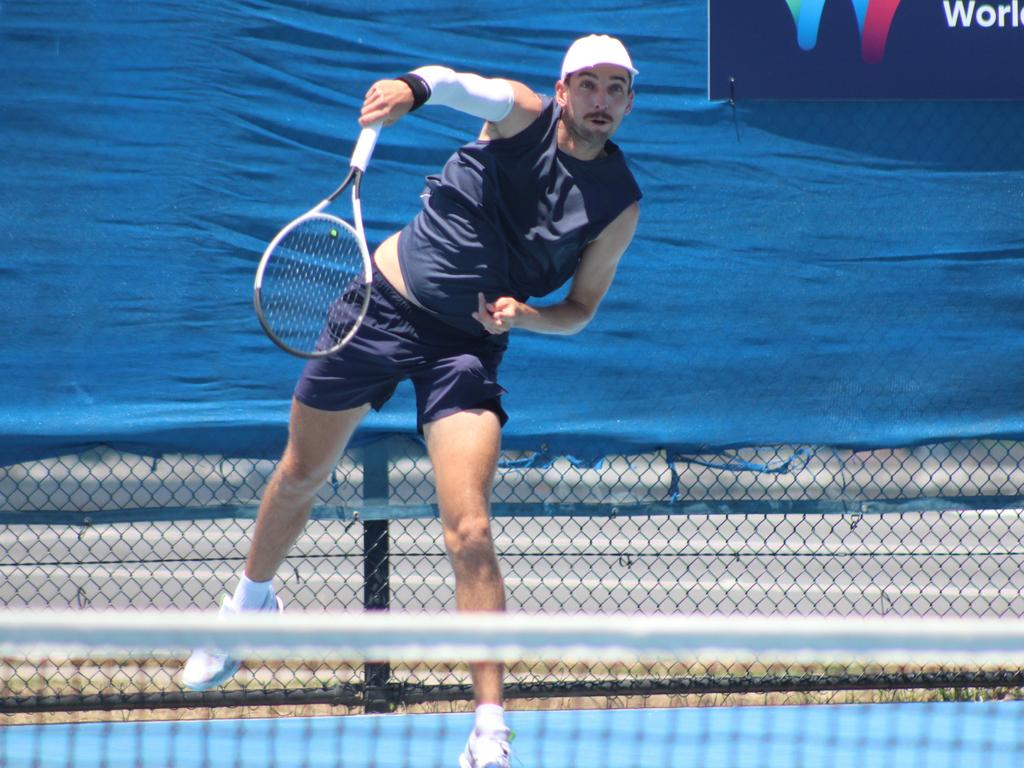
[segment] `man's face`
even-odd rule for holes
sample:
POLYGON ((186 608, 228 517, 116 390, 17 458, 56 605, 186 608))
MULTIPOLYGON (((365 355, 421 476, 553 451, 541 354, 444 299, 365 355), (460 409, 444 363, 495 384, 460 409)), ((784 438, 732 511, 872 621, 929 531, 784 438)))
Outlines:
POLYGON ((562 109, 567 128, 577 137, 589 143, 603 143, 615 133, 625 115, 632 109, 633 98, 629 71, 622 67, 609 64, 599 65, 573 73, 567 77, 568 83, 560 80, 556 85, 556 98, 562 109))

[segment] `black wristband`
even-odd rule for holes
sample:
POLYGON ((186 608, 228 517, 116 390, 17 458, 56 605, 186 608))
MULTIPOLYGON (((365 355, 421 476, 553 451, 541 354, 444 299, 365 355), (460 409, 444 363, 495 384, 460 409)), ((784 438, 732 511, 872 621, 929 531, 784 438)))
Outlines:
POLYGON ((411 89, 414 101, 410 111, 414 111, 424 104, 430 98, 431 92, 430 87, 424 78, 414 73, 407 73, 394 78, 403 82, 411 89))

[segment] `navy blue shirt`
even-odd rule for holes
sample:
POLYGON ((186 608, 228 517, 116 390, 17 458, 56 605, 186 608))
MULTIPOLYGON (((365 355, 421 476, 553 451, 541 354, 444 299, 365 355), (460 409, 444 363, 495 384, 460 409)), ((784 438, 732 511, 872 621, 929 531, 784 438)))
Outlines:
POLYGON ((477 292, 482 292, 488 301, 509 295, 520 301, 549 294, 563 285, 575 272, 583 251, 622 211, 642 196, 619 148, 609 140, 605 155, 590 161, 578 160, 557 148, 557 127, 561 111, 554 99, 546 98, 540 116, 528 127, 511 138, 469 142, 454 153, 439 175, 427 176, 422 209, 400 235, 399 260, 407 289, 416 303, 450 325, 475 336, 488 334, 470 314, 478 309, 477 292))

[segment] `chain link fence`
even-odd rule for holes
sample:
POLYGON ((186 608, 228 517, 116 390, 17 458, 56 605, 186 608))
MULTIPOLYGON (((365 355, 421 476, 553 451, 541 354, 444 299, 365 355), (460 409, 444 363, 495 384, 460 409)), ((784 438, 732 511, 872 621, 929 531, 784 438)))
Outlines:
MULTIPOLYGON (((504 455, 493 495, 494 531, 511 610, 664 613, 985 616, 1024 616, 1023 444, 1002 441, 967 441, 863 452, 796 445, 681 455, 664 453, 610 457, 592 467, 541 453, 504 455)), ((202 456, 143 457, 101 449, 0 469, 0 604, 9 607, 104 609, 214 609, 243 565, 257 504, 274 462, 202 456)), ((430 465, 418 441, 392 437, 346 456, 321 492, 311 521, 278 574, 277 586, 290 611, 372 608, 425 611, 453 610, 453 582, 437 518, 430 465)), ((321 665, 266 664, 249 668, 222 691, 186 693, 176 684, 177 666, 32 668, 8 659, 3 670, 2 711, 307 702, 341 704, 384 710, 408 703, 470 699, 468 670, 455 667, 339 669, 321 665)), ((684 665, 647 670, 514 668, 509 672, 509 696, 666 694, 907 686, 904 673, 842 679, 819 671, 779 675, 778 670, 709 672, 684 665)), ((940 669, 909 681, 921 688, 1019 684, 1019 669, 954 674, 940 669)))

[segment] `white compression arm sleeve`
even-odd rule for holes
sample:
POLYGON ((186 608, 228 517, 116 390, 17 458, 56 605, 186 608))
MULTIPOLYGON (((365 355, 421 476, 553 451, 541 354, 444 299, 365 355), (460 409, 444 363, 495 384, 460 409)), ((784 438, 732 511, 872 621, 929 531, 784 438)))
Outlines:
POLYGON ((422 78, 429 85, 431 94, 425 103, 431 105, 443 105, 491 122, 499 122, 511 112, 514 102, 514 92, 510 83, 506 80, 498 78, 490 79, 471 73, 458 73, 447 67, 432 65, 416 69, 412 73, 422 78))

